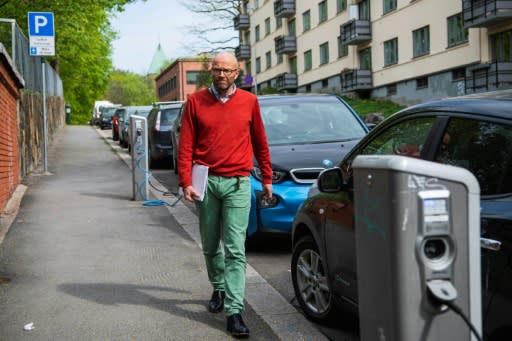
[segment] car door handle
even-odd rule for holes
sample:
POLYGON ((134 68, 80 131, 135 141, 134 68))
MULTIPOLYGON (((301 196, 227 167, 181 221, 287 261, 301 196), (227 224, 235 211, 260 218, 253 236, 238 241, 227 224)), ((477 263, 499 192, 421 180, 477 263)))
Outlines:
POLYGON ((501 248, 501 242, 496 240, 485 238, 480 237, 480 244, 481 248, 482 248, 494 251, 499 251, 501 248))

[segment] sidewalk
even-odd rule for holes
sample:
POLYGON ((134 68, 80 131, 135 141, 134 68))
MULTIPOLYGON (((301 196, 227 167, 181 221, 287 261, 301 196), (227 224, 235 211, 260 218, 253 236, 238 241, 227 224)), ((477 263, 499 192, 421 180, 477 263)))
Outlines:
MULTIPOLYGON (((211 293, 197 236, 197 218, 185 205, 146 207, 139 202, 131 201, 131 171, 126 165, 130 161, 117 158, 116 147, 107 131, 98 131, 88 126, 67 126, 59 134, 49 150, 48 162, 50 175, 33 175, 28 178, 28 189, 16 197, 23 198, 11 224, 5 219, 0 224, 11 226, 0 247, 0 340, 229 340, 224 314, 210 314, 205 307, 211 293), (32 322, 35 329, 26 332, 24 325, 32 322)), ((270 286, 252 267, 248 264, 245 319, 250 327, 252 340, 325 340, 322 334, 270 286)))

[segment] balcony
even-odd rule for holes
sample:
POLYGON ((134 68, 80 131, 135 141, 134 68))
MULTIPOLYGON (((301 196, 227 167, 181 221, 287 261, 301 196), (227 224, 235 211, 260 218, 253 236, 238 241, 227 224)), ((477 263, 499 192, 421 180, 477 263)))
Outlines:
POLYGON ((296 37, 294 36, 288 35, 290 36, 279 36, 274 39, 275 41, 275 50, 276 54, 290 53, 294 53, 297 52, 297 46, 296 37))
POLYGON ((250 18, 248 14, 239 14, 233 18, 234 25, 234 29, 237 30, 245 30, 250 28, 250 18))
POLYGON ((371 32, 371 24, 370 20, 363 20, 353 19, 348 22, 340 26, 341 43, 349 45, 356 45, 371 40, 372 37, 371 32))
POLYGON ((298 86, 298 81, 297 74, 293 73, 281 73, 283 74, 279 74, 276 78, 276 88, 279 90, 295 90, 298 86))
POLYGON ((238 60, 249 60, 251 57, 251 49, 250 45, 249 45, 242 44, 235 48, 235 56, 236 56, 238 60))
POLYGON ((289 17, 294 16, 296 11, 295 0, 278 0, 274 2, 274 15, 277 17, 285 18, 289 17))
POLYGON ((467 94, 512 88, 512 62, 500 62, 494 61, 488 63, 480 64, 473 66, 467 67, 466 70, 465 89, 467 94))
POLYGON ((341 90, 344 92, 371 90, 373 87, 372 74, 371 70, 355 69, 349 69, 341 72, 341 90))
POLYGON ((488 27, 502 21, 512 19, 512 1, 506 0, 462 0, 463 16, 464 28, 481 27, 488 27))

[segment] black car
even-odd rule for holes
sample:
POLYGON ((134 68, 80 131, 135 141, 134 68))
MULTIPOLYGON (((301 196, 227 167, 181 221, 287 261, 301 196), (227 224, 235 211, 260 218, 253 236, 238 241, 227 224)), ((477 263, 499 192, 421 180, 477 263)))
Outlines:
MULTIPOLYGON (((351 163, 357 155, 398 154, 465 168, 475 175, 480 185, 481 223, 481 237, 501 243, 500 250, 481 248, 483 329, 486 340, 501 340, 510 339, 512 332, 512 90, 434 101, 410 107, 399 112, 382 122, 355 146, 338 165, 342 190, 332 193, 321 186, 313 187, 294 219, 292 235, 293 251, 291 269, 295 293, 301 307, 309 318, 322 321, 336 314, 339 303, 344 302, 357 309, 357 284, 352 173, 351 163), (325 211, 330 212, 329 225, 322 215, 325 211), (320 285, 311 285, 313 277, 320 285)), ((325 176, 332 176, 332 169, 321 174, 317 183, 321 185, 325 176)))
POLYGON ((148 147, 149 168, 154 168, 158 162, 167 162, 171 165, 172 157, 171 129, 174 122, 183 103, 182 101, 174 101, 170 102, 155 102, 147 117, 148 147))
POLYGON ((103 107, 102 110, 101 114, 99 115, 98 124, 101 129, 108 129, 112 128, 112 120, 114 115, 117 108, 115 107, 103 107))

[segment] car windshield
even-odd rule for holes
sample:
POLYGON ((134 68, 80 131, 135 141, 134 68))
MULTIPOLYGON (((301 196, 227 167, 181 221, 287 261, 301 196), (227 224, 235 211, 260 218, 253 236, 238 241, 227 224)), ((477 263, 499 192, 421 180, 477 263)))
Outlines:
POLYGON ((113 117, 113 116, 115 113, 117 108, 113 107, 115 108, 107 108, 102 112, 101 116, 104 117, 113 117))
POLYGON ((361 139, 366 133, 362 124, 345 104, 337 98, 327 97, 281 98, 271 98, 260 101, 260 106, 269 145, 304 143, 318 143, 334 141, 361 139))
POLYGON ((139 112, 139 110, 134 113, 134 115, 138 116, 147 117, 150 111, 149 109, 147 110, 140 110, 139 112))
POLYGON ((171 125, 174 121, 180 109, 179 107, 175 108, 164 109, 161 111, 160 122, 161 125, 171 125))

